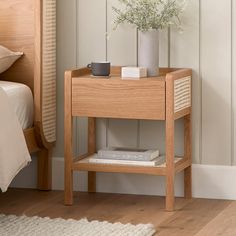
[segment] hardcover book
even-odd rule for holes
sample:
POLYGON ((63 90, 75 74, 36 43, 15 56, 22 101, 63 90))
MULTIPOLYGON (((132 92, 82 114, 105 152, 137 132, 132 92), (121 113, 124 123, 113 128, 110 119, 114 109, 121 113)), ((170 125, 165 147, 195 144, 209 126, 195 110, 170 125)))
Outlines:
POLYGON ((152 166, 154 167, 163 164, 165 161, 165 156, 161 156, 157 157, 150 161, 144 161, 128 160, 110 159, 106 159, 98 158, 98 156, 99 155, 95 154, 93 156, 89 158, 89 162, 91 163, 104 164, 109 164, 126 165, 144 166, 152 166))
POLYGON ((145 161, 150 161, 154 159, 159 156, 159 152, 158 150, 144 149, 140 149, 124 148, 110 147, 108 148, 102 149, 98 151, 98 155, 97 158, 107 159, 120 160, 126 160, 145 161))

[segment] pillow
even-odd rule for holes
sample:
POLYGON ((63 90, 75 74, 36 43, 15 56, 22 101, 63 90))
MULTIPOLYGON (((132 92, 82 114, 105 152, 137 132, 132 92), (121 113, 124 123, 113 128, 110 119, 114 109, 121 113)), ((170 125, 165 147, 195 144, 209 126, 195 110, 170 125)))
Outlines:
POLYGON ((0 45, 0 73, 1 73, 5 71, 9 68, 10 68, 13 63, 23 55, 23 53, 21 52, 14 52, 0 45))

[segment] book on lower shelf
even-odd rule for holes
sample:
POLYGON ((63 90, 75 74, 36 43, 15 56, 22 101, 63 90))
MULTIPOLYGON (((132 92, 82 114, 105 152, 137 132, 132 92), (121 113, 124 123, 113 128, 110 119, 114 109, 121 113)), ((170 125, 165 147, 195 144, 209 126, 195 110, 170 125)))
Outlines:
POLYGON ((106 159, 119 160, 123 160, 142 161, 149 161, 153 160, 159 156, 159 150, 145 149, 126 148, 114 147, 107 147, 109 148, 105 148, 98 150, 98 154, 97 158, 106 159))
POLYGON ((165 156, 159 156, 150 161, 130 160, 111 159, 108 159, 98 158, 98 154, 95 154, 89 158, 89 163, 105 164, 109 164, 126 165, 143 166, 150 166, 154 167, 165 163, 165 156))

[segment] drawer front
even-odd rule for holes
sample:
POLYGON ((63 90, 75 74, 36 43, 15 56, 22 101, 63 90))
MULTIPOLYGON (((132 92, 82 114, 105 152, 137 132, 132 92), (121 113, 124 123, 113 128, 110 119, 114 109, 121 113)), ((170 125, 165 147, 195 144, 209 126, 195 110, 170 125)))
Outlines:
POLYGON ((165 120, 165 82, 160 80, 153 81, 141 80, 135 81, 115 79, 96 79, 72 78, 72 115, 76 116, 95 117, 112 118, 141 119, 152 119, 165 120))

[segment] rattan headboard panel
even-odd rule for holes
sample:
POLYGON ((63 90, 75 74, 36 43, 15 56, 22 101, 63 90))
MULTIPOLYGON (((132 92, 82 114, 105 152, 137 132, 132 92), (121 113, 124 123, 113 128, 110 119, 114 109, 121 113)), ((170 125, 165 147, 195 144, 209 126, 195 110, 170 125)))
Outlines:
POLYGON ((0 79, 23 83, 27 85, 31 88, 34 95, 35 111, 35 126, 39 136, 44 145, 54 143, 56 139, 56 0, 0 0, 0 44, 14 51, 20 51, 24 52, 24 56, 17 61, 9 70, 0 75, 0 79))
POLYGON ((42 45, 43 45, 42 50, 42 113, 43 129, 45 137, 48 142, 54 142, 56 139, 56 79, 56 0, 43 0, 43 31, 42 29, 43 34, 42 45))

